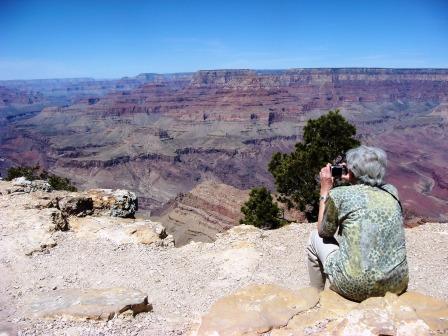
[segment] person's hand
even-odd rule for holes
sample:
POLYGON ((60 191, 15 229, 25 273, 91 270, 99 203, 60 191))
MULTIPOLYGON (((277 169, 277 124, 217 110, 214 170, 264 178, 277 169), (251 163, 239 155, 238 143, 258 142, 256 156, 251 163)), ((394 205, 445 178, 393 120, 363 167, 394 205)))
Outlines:
POLYGON ((320 185, 321 183, 320 191, 320 195, 323 196, 327 196, 332 188, 333 186, 334 179, 332 176, 331 169, 331 165, 329 162, 326 166, 321 169, 320 174, 320 185))

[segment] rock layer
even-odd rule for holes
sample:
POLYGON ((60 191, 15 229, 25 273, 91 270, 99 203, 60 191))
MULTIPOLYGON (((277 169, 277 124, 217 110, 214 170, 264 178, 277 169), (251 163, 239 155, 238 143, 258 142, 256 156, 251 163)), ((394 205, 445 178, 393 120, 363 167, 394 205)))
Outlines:
MULTIPOLYGON (((154 218, 162 222, 168 232, 174 236, 176 242, 176 246, 181 246, 191 241, 197 241, 210 242, 216 239, 216 234, 223 232, 239 224, 239 222, 244 216, 241 212, 241 208, 245 202, 249 199, 250 190, 241 190, 225 184, 210 180, 199 184, 188 193, 178 195, 175 199, 167 204, 157 212, 154 218)), ((277 202, 281 210, 281 214, 286 221, 293 222, 306 222, 304 214, 297 210, 293 209, 288 209, 285 204, 277 202)))
POLYGON ((175 200, 165 206, 159 220, 163 223, 170 233, 174 235, 177 246, 182 246, 191 240, 200 241, 213 241, 216 237, 216 233, 224 231, 238 224, 242 216, 240 208, 248 198, 248 192, 224 184, 211 181, 207 181, 198 185, 188 193, 179 195, 175 200))
POLYGON ((272 178, 267 169, 267 164, 275 151, 292 151, 295 142, 300 141, 305 120, 319 116, 331 109, 340 108, 344 116, 357 126, 362 143, 384 147, 390 156, 389 181, 397 185, 402 196, 407 215, 434 218, 441 221, 447 218, 448 176, 445 172, 447 133, 446 105, 448 100, 448 73, 446 69, 292 69, 283 71, 213 70, 175 76, 143 75, 133 80, 143 85, 139 87, 114 87, 108 94, 90 99, 72 101, 71 106, 46 108, 32 118, 8 123, 0 139, 0 148, 9 164, 21 164, 38 161, 59 175, 70 177, 83 189, 103 187, 135 190, 144 208, 154 210, 161 207, 180 192, 187 193, 200 182, 211 178, 241 189, 248 189, 261 184, 274 188, 272 178))

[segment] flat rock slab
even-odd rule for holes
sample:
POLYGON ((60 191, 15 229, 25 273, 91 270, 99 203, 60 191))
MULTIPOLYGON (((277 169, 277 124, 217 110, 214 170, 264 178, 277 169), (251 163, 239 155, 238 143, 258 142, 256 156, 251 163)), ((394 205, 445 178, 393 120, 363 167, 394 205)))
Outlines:
POLYGON ((86 239, 103 239, 111 241, 117 244, 153 244, 159 246, 170 246, 175 244, 172 241, 172 237, 167 235, 165 229, 160 223, 147 220, 142 220, 138 221, 126 218, 98 217, 86 216, 88 217, 73 217, 69 218, 69 226, 70 230, 74 231, 79 238, 86 239))
POLYGON ((285 326, 293 315, 311 308, 317 304, 319 297, 317 290, 310 288, 304 288, 296 291, 275 285, 251 285, 220 299, 213 305, 208 313, 202 317, 201 323, 196 333, 197 336, 201 335, 249 335, 266 332, 275 327, 285 326))
MULTIPOLYGON (((56 245, 56 242, 53 237, 54 232, 63 229, 64 225, 61 213, 58 209, 51 208, 41 209, 24 209, 21 205, 3 207, 6 196, 0 202, 1 211, 0 218, 0 226, 3 230, 2 243, 3 247, 8 247, 4 251, 12 252, 19 255, 32 255, 33 253, 45 250, 56 245)), ((28 198, 29 194, 24 196, 28 198)), ((9 199, 7 202, 13 201, 9 199)))
POLYGON ((63 318, 73 320, 108 320, 126 311, 131 311, 133 315, 152 310, 152 306, 148 301, 147 295, 137 290, 124 288, 108 288, 106 289, 69 289, 57 290, 36 295, 30 299, 29 306, 29 316, 35 318, 54 319, 63 318))
POLYGON ((325 290, 320 295, 319 309, 300 313, 293 317, 285 327, 271 331, 271 336, 302 335, 341 335, 350 336, 367 335, 371 336, 384 335, 404 336, 413 335, 426 336, 439 334, 448 335, 448 303, 429 296, 414 292, 407 292, 400 296, 388 292, 384 297, 372 297, 360 303, 350 301, 329 290, 325 290))

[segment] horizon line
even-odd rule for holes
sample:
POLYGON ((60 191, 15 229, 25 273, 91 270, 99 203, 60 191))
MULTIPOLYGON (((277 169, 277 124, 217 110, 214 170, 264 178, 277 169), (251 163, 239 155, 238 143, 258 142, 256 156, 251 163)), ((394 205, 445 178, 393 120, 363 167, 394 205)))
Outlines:
POLYGON ((93 80, 97 81, 102 80, 113 80, 130 79, 145 75, 180 75, 182 74, 187 75, 201 72, 224 71, 276 71, 310 70, 410 70, 433 71, 448 71, 448 67, 444 68, 438 67, 299 67, 297 68, 268 68, 262 69, 258 68, 227 68, 205 69, 201 69, 193 71, 165 72, 143 72, 133 76, 111 77, 92 77, 88 76, 72 77, 57 77, 35 78, 30 78, 0 79, 0 82, 17 81, 28 81, 51 80, 93 80))

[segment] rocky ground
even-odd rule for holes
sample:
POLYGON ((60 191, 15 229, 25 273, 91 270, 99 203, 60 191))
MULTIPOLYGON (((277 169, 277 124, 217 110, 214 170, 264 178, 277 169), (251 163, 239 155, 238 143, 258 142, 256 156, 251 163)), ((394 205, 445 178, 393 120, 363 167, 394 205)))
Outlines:
MULTIPOLYGON (((38 223, 51 222, 55 216, 47 213, 61 211, 56 208, 35 209, 42 201, 43 194, 22 192, 7 193, 2 181, 0 201, 0 334, 41 335, 182 335, 197 329, 203 315, 208 312, 214 303, 221 298, 252 284, 273 284, 292 290, 306 287, 308 282, 304 251, 310 231, 314 228, 314 224, 293 224, 274 231, 264 231, 245 226, 238 226, 220 235, 216 241, 211 243, 191 243, 180 248, 173 247, 168 238, 162 235, 148 240, 122 238, 136 233, 127 227, 136 223, 133 219, 110 218, 114 229, 114 240, 105 234, 104 217, 69 217, 67 231, 50 228, 50 237, 54 243, 26 255, 19 245, 27 243, 22 238, 38 223), (32 317, 33 299, 40 294, 57 300, 63 289, 104 289, 118 287, 132 289, 147 295, 152 311, 138 314, 134 317, 126 314, 98 321, 72 321, 68 319, 45 319, 32 317), (100 227, 93 225, 89 235, 76 229, 85 221, 87 228, 95 219, 102 218, 100 227), (39 215, 43 222, 35 220, 39 215), (78 224, 71 228, 72 221, 78 224)), ((447 267, 448 263, 448 223, 429 223, 423 226, 406 230, 407 247, 410 270, 410 290, 448 301, 447 267)), ((150 228, 155 232, 159 229, 147 222, 150 228)))

